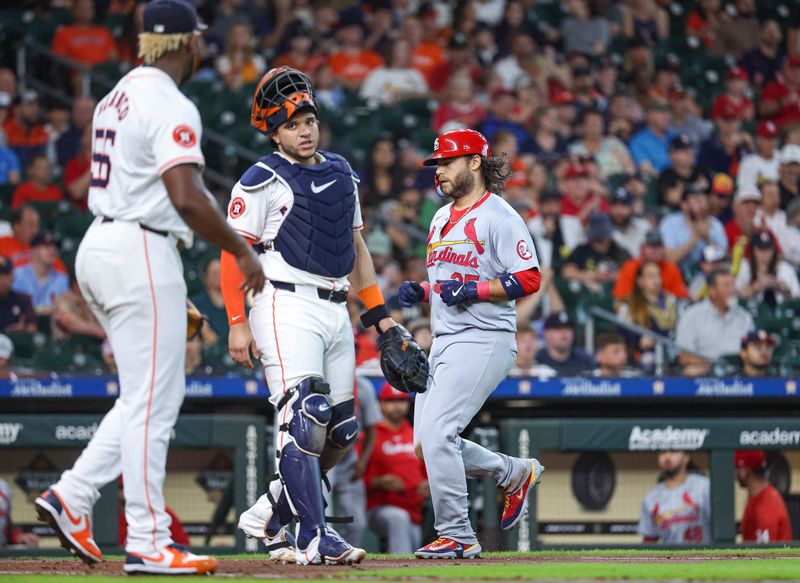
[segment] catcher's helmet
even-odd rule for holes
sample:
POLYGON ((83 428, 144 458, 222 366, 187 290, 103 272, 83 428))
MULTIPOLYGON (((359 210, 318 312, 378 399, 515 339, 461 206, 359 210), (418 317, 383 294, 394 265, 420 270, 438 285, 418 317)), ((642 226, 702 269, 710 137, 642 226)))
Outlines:
POLYGON ((424 161, 424 165, 429 166, 433 166, 437 164, 437 160, 442 159, 462 156, 475 155, 479 155, 485 157, 491 156, 491 151, 489 143, 485 136, 479 132, 471 129, 457 129, 442 133, 434 142, 434 153, 424 161))
POLYGON ((284 66, 272 69, 265 74, 259 82, 254 95, 251 116, 251 125, 260 132, 269 135, 301 109, 312 109, 316 114, 317 108, 313 95, 312 83, 308 76, 298 70, 284 66))

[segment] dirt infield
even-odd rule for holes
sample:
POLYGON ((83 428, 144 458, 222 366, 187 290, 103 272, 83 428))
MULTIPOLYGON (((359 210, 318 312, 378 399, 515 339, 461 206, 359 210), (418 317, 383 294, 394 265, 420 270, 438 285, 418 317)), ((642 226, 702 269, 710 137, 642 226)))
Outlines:
MULTIPOLYGON (((443 561, 427 561, 410 558, 382 557, 369 557, 362 564, 353 566, 313 566, 299 567, 295 565, 277 563, 268 559, 250 558, 220 558, 217 574, 234 578, 245 577, 255 577, 269 579, 317 580, 334 578, 351 579, 368 579, 372 571, 418 567, 467 565, 482 566, 519 564, 530 564, 533 568, 536 564, 557 562, 578 563, 660 564, 670 562, 690 563, 720 559, 737 559, 744 560, 765 557, 744 552, 717 555, 705 553, 691 554, 684 553, 643 555, 638 553, 631 556, 592 554, 562 554, 557 556, 533 553, 524 555, 500 556, 488 556, 479 560, 443 561)), ((77 559, 0 559, 0 575, 17 574, 68 575, 84 576, 101 575, 123 575, 121 559, 108 560, 92 567, 87 566, 77 559)), ((388 580, 402 580, 406 578, 401 576, 384 578, 388 580)), ((412 577, 415 581, 433 578, 423 577, 412 577)), ((770 558, 782 558, 779 554, 770 558)), ((797 555, 786 555, 796 559, 797 555)))

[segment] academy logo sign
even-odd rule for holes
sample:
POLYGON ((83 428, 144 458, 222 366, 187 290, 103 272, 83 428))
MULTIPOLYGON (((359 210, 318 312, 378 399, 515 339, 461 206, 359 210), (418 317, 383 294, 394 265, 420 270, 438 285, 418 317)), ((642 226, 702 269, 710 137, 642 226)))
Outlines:
POLYGON ((0 444, 6 445, 11 444, 16 442, 20 431, 23 428, 23 424, 19 423, 0 423, 0 444))
POLYGON ((800 444, 800 431, 792 430, 785 430, 780 427, 776 427, 772 430, 750 431, 742 431, 739 436, 740 445, 761 447, 768 446, 796 446, 800 444))
POLYGON ((631 430, 628 447, 630 451, 679 450, 696 450, 702 448, 706 439, 710 433, 710 429, 694 428, 675 428, 671 425, 661 428, 648 429, 636 425, 631 430))

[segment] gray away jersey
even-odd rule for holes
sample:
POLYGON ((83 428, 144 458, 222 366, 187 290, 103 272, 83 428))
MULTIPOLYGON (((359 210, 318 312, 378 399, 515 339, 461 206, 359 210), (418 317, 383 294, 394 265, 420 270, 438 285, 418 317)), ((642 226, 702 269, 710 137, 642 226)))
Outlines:
POLYGON ((662 482, 646 493, 642 503, 639 525, 639 533, 644 537, 657 538, 660 543, 700 543, 710 542, 710 483, 708 478, 698 474, 690 473, 685 482, 676 488, 670 489, 662 482))
POLYGON ((471 327, 486 330, 516 331, 515 301, 493 303, 486 301, 448 307, 440 298, 438 284, 448 280, 468 281, 489 281, 503 275, 540 267, 530 233, 522 219, 506 201, 494 194, 487 194, 442 237, 442 230, 449 222, 452 203, 440 208, 433 218, 428 238, 426 261, 431 292, 432 331, 435 336, 455 333, 471 327))

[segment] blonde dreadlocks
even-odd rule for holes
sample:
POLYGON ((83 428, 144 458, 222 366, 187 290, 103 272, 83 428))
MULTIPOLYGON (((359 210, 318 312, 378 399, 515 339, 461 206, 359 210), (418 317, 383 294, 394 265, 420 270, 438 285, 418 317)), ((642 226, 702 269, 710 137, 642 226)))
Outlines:
POLYGON ((142 58, 145 64, 151 65, 158 59, 168 52, 175 50, 187 45, 191 40, 193 33, 160 34, 152 33, 141 33, 138 35, 139 43, 139 57, 142 58))

